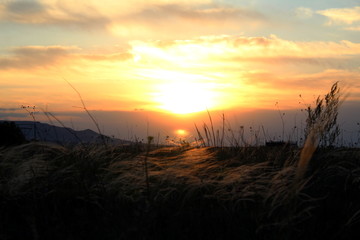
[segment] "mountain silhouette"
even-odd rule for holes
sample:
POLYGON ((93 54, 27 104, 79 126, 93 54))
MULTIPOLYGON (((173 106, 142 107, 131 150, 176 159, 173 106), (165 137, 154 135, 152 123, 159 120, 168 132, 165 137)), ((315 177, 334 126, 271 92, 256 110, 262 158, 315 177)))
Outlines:
MULTIPOLYGON (((49 142, 57 143, 63 145, 74 145, 82 143, 83 144, 90 144, 103 143, 103 139, 105 139, 107 143, 116 145, 117 144, 128 144, 132 142, 116 138, 112 138, 108 136, 102 135, 92 130, 88 129, 78 131, 71 128, 61 127, 45 123, 29 121, 14 121, 15 124, 20 128, 26 139, 26 140, 30 141, 34 140, 36 141, 49 142)), ((5 121, 0 121, 1 122, 5 121)))

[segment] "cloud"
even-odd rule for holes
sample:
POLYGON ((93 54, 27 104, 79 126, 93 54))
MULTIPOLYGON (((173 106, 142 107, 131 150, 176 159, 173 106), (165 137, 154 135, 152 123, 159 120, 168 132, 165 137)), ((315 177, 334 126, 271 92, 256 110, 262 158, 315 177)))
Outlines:
POLYGON ((52 11, 64 12, 71 11, 83 13, 87 12, 91 9, 96 10, 97 14, 105 16, 112 18, 118 16, 126 16, 143 10, 150 7, 148 6, 161 5, 179 5, 194 6, 210 4, 213 1, 209 0, 149 0, 145 1, 141 0, 121 1, 115 0, 104 0, 100 1, 92 0, 80 0, 76 1, 70 0, 61 0, 61 4, 59 0, 40 0, 41 3, 48 6, 52 8, 52 11))
POLYGON ((286 65, 307 66, 342 69, 357 69, 360 62, 360 44, 348 41, 330 42, 321 41, 305 42, 284 40, 273 35, 269 37, 224 36, 212 36, 181 40, 135 41, 130 42, 130 48, 121 50, 117 49, 108 49, 102 53, 100 49, 94 50, 87 50, 72 46, 29 46, 14 48, 7 54, 0 56, 0 69, 27 69, 56 66, 66 66, 80 69, 84 66, 95 66, 101 61, 101 65, 96 68, 104 67, 111 68, 123 63, 132 63, 126 67, 139 65, 153 67, 162 64, 168 67, 177 67, 181 66, 191 68, 200 65, 204 66, 211 65, 227 67, 241 64, 245 66, 270 67, 286 65))
POLYGON ((360 76, 359 71, 353 71, 337 69, 327 69, 321 72, 308 74, 301 74, 292 77, 291 81, 287 82, 289 89, 293 88, 294 89, 301 88, 306 90, 310 93, 315 89, 320 89, 325 87, 323 86, 330 86, 336 82, 340 82, 341 88, 344 94, 351 93, 347 100, 354 100, 354 98, 358 98, 355 100, 360 100, 360 98, 355 96, 359 94, 360 88, 359 81, 360 83, 360 76), (305 85, 304 82, 308 82, 312 85, 305 85))
POLYGON ((66 27, 74 27, 86 29, 104 29, 116 35, 125 37, 176 38, 180 36, 196 36, 223 33, 229 30, 236 31, 243 31, 247 29, 251 29, 268 24, 268 19, 260 13, 253 10, 225 5, 213 3, 209 0, 186 1, 182 0, 158 0, 142 1, 138 0, 128 1, 117 1, 113 0, 95 1, 46 0, 30 1, 24 1, 16 0, 0 3, 0 20, 24 24, 43 25, 52 25, 66 27))
POLYGON ((127 52, 122 52, 124 53, 103 54, 87 54, 79 55, 80 58, 86 59, 92 61, 105 61, 114 62, 130 60, 134 59, 134 57, 131 53, 127 52))
POLYGON ((0 19, 7 21, 15 22, 24 24, 53 25, 68 26, 79 27, 88 29, 93 28, 105 27, 110 20, 101 15, 98 11, 88 4, 84 4, 82 10, 75 9, 70 6, 65 4, 65 1, 59 1, 53 2, 53 5, 49 5, 48 3, 40 1, 8 1, 4 3, 0 3, 0 19))
POLYGON ((330 57, 326 58, 318 57, 288 57, 281 56, 277 57, 236 57, 228 59, 224 58, 223 60, 233 62, 235 61, 240 63, 259 64, 265 64, 269 66, 278 66, 282 65, 283 66, 294 65, 299 67, 302 66, 311 66, 315 67, 315 66, 327 68, 346 69, 352 68, 356 68, 360 62, 360 60, 355 61, 352 59, 346 59, 339 57, 330 57))
POLYGON ((10 1, 3 5, 8 13, 11 14, 27 15, 27 16, 41 13, 45 10, 43 5, 35 1, 10 1))
POLYGON ((70 67, 81 67, 85 64, 95 64, 101 62, 106 62, 110 63, 115 62, 123 62, 128 60, 132 60, 135 58, 129 51, 105 53, 88 53, 75 46, 25 46, 11 49, 11 50, 8 54, 0 56, 0 70, 15 69, 21 70, 19 69, 27 70, 37 68, 46 68, 54 66, 61 67, 68 65, 70 67))
MULTIPOLYGON (((227 36, 222 35, 178 40, 144 41, 133 41, 127 50, 107 47, 103 52, 100 48, 90 49, 82 49, 66 46, 31 46, 16 48, 0 58, 1 73, 0 86, 8 86, 0 89, 1 94, 6 101, 15 103, 32 102, 36 105, 50 104, 60 109, 77 104, 78 98, 61 78, 63 77, 72 82, 80 92, 92 109, 102 109, 111 110, 141 108, 153 110, 161 103, 153 101, 155 94, 161 95, 165 86, 175 86, 179 83, 191 86, 209 86, 222 106, 256 106, 273 107, 275 99, 285 100, 303 93, 313 94, 314 88, 326 89, 335 81, 360 82, 360 44, 348 41, 333 42, 329 41, 315 41, 307 42, 286 40, 275 36, 261 37, 227 36), (30 84, 34 85, 32 88, 24 87, 30 84)), ((186 91, 182 92, 186 98, 186 91)))
POLYGON ((22 47, 15 48, 11 51, 11 55, 0 57, 0 70, 9 69, 27 69, 39 67, 44 67, 52 65, 60 61, 68 56, 71 50, 78 49, 74 47, 52 46, 45 47, 43 46, 28 46, 22 47))
POLYGON ((298 7, 300 8, 295 9, 295 14, 297 17, 305 19, 310 18, 313 16, 314 11, 312 9, 303 7, 298 7))
MULTIPOLYGON (((331 25, 344 25, 342 24, 349 25, 355 24, 359 22, 360 22, 360 7, 355 7, 351 8, 335 8, 318 11, 316 12, 319 14, 325 16, 329 19, 328 24, 331 25)), ((359 31, 360 26, 358 24, 357 26, 353 26, 345 28, 347 30, 355 31, 359 31)))
POLYGON ((0 112, 10 112, 17 111, 20 109, 18 108, 1 108, 0 106, 0 112))
POLYGON ((199 61, 209 59, 240 59, 252 61, 274 59, 278 59, 282 61, 307 61, 312 59, 316 60, 329 58, 330 59, 347 59, 360 56, 360 44, 347 41, 333 42, 329 41, 327 42, 321 41, 305 42, 284 40, 273 35, 269 37, 254 37, 228 36, 224 36, 217 36, 203 37, 190 40, 161 41, 145 42, 140 41, 132 42, 132 46, 134 54, 144 55, 150 58, 154 58, 171 59, 188 61, 189 60, 199 61))
POLYGON ((13 121, 24 118, 25 118, 29 117, 24 113, 8 112, 1 112, 0 110, 0 117, 2 120, 13 121))
POLYGON ((29 117, 28 116, 29 114, 21 109, 19 105, 17 108, 11 107, 8 108, 0 107, 0 121, 2 120, 6 120, 10 121, 14 119, 23 118, 29 117))
POLYGON ((192 7, 181 5, 173 5, 168 4, 164 5, 152 5, 139 11, 129 15, 118 17, 109 27, 110 31, 117 35, 124 36, 152 36, 155 38, 175 38, 187 36, 197 36, 213 34, 221 34, 228 31, 243 31, 247 29, 253 29, 263 25, 268 24, 265 16, 255 11, 246 9, 231 7, 225 7, 217 5, 211 5, 192 7))
POLYGON ((344 29, 351 31, 360 31, 360 25, 358 26, 351 27, 347 27, 344 29))

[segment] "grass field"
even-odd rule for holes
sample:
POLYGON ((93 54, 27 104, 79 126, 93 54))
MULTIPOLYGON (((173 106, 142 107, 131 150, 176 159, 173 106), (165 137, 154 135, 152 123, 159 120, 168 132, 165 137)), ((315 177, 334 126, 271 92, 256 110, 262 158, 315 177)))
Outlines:
POLYGON ((0 150, 0 239, 353 239, 354 234, 360 236, 360 149, 336 149, 320 148, 315 152, 305 172, 301 177, 297 177, 300 149, 292 146, 227 148, 185 148, 177 147, 151 148, 149 152, 144 146, 126 146, 112 147, 100 146, 69 148, 39 143, 29 143, 0 150), (148 178, 146 178, 144 167, 146 161, 148 178))

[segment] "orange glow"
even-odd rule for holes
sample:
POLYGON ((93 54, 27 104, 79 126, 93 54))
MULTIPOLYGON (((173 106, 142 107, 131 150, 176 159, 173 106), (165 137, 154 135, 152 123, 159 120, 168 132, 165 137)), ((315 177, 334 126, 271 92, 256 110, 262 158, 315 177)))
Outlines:
POLYGON ((274 109, 274 103, 279 102, 283 108, 298 108, 298 94, 312 96, 315 87, 319 92, 324 91, 335 81, 344 81, 357 85, 359 81, 359 70, 335 69, 327 69, 321 64, 313 64, 313 58, 330 59, 337 58, 341 64, 341 58, 360 55, 360 44, 348 41, 336 42, 304 42, 288 41, 275 36, 265 37, 241 37, 225 36, 203 37, 186 40, 152 41, 130 41, 128 50, 119 46, 84 49, 68 46, 32 46, 18 47, 14 50, 8 50, 7 55, 3 57, 4 65, 1 70, 0 93, 4 100, 1 107, 8 106, 13 108, 23 104, 30 104, 44 108, 48 106, 51 111, 75 111, 72 106, 78 106, 80 101, 77 95, 66 83, 64 79, 72 83, 81 94, 89 109, 104 111, 131 111, 138 109, 174 114, 180 117, 192 117, 197 113, 218 110, 225 111, 251 109, 274 109))
POLYGON ((176 134, 182 136, 186 136, 188 133, 189 132, 183 129, 177 129, 175 132, 176 134))

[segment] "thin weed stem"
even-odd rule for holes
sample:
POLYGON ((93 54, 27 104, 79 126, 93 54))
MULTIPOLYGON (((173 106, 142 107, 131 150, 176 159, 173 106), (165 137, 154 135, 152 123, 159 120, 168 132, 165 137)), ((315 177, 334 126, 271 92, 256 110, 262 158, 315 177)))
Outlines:
POLYGON ((77 94, 82 104, 82 108, 88 115, 96 127, 103 143, 105 147, 107 144, 104 136, 101 131, 97 121, 95 119, 92 115, 88 110, 85 104, 81 95, 77 89, 68 81, 65 79, 64 79, 68 84, 77 94))

